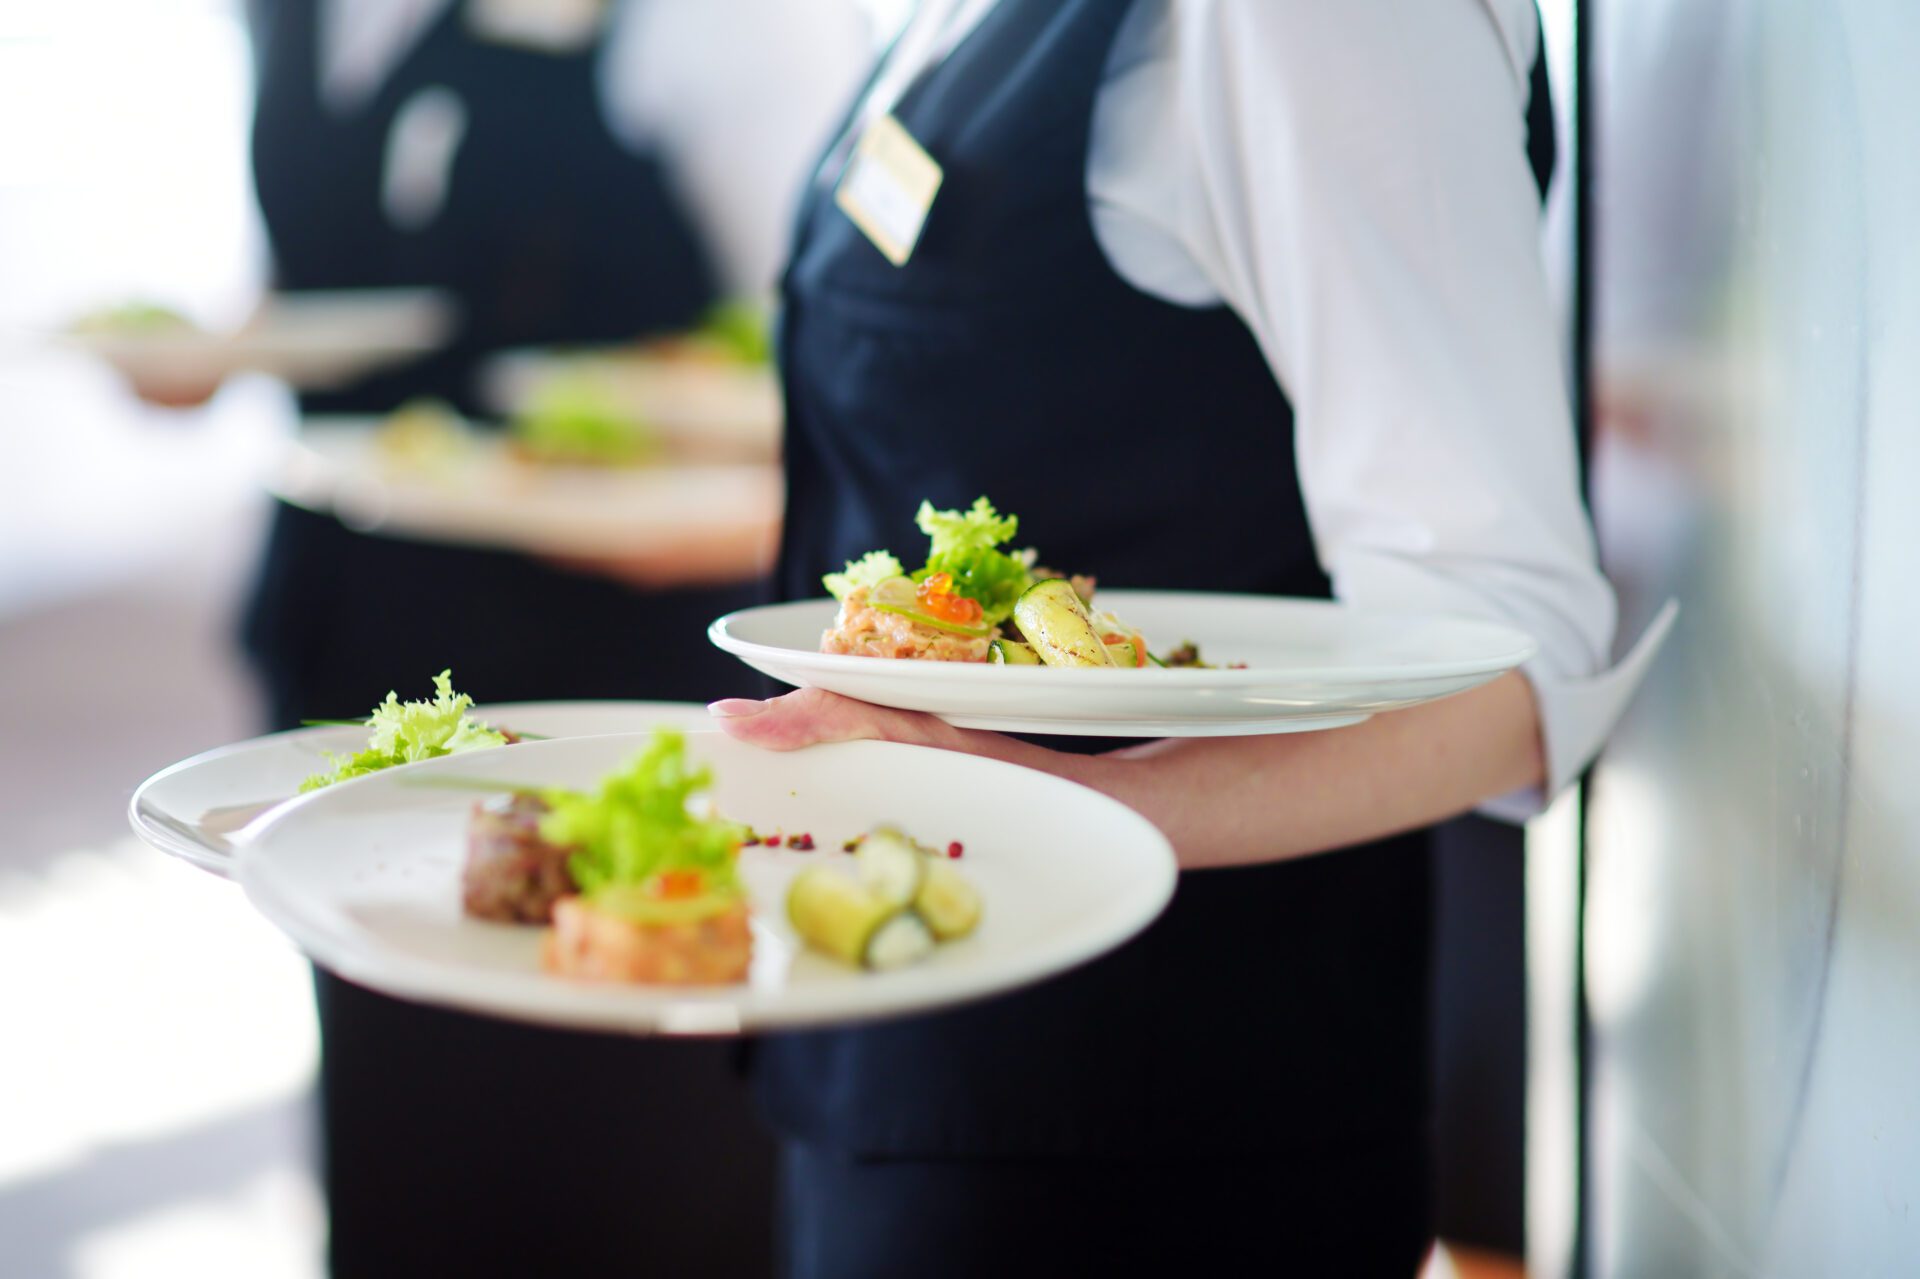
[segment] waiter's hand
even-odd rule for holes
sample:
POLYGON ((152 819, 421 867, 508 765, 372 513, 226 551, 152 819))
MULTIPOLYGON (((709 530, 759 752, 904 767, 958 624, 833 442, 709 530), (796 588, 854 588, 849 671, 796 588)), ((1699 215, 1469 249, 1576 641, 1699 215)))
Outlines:
POLYGON ((880 707, 810 688, 765 701, 729 699, 708 707, 718 725, 733 738, 761 747, 785 751, 825 742, 883 740, 984 755, 1070 779, 1113 796, 1153 821, 1172 841, 1183 868, 1263 863, 1358 844, 1455 816, 1487 800, 1542 783, 1546 761, 1532 685, 1515 671, 1478 688, 1405 710, 1382 713, 1349 728, 1270 736, 1170 739, 1143 743, 1107 755, 1087 756, 1050 750, 1000 734, 956 728, 929 714, 880 707))
POLYGON ((183 378, 175 375, 159 379, 128 374, 125 379, 135 396, 148 405, 176 409, 198 408, 206 405, 223 386, 223 378, 183 378))
POLYGON ((930 714, 877 706, 818 689, 802 689, 769 700, 731 699, 714 702, 707 708, 723 731, 736 739, 771 750, 791 750, 822 743, 864 740, 881 740, 967 751, 969 738, 998 736, 956 729, 930 714))

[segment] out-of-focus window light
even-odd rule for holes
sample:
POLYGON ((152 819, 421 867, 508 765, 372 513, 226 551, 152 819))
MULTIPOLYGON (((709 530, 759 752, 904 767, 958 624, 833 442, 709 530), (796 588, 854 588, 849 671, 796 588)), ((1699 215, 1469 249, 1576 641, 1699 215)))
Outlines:
POLYGON ((205 535, 243 503, 258 503, 257 476, 289 416, 283 392, 256 379, 237 379, 208 412, 176 413, 142 408, 113 373, 56 345, 48 336, 91 309, 137 299, 163 302, 212 327, 235 324, 253 307, 266 275, 264 239, 251 193, 246 144, 252 97, 250 48, 238 0, 66 0, 56 5, 0 0, 0 616, 78 593, 205 535))
MULTIPOLYGON (((113 375, 48 337, 87 309, 135 299, 162 301, 211 326, 235 323, 251 309, 266 269, 246 163, 252 68, 239 0, 0 0, 0 664, 7 687, 0 700, 0 948, 0 1018, 8 1044, 0 1059, 0 1273, 113 1278, 167 1274, 228 1274, 305 1279, 320 1273, 321 1208, 304 1148, 316 1044, 305 965, 232 888, 123 838, 105 839, 138 772, 129 762, 156 727, 140 717, 167 702, 128 691, 207 678, 217 659, 189 671, 151 635, 110 634, 85 618, 151 619, 140 603, 61 611, 109 584, 140 582, 153 594, 174 591, 181 564, 216 554, 240 560, 262 501, 255 476, 286 414, 284 394, 256 380, 236 382, 207 409, 178 413, 141 407, 113 375), (61 779, 40 787, 15 785, 22 776, 61 779)), ((184 732, 232 733, 234 690, 215 711, 184 732)), ((224 600, 166 596, 173 614, 225 612, 224 600)))

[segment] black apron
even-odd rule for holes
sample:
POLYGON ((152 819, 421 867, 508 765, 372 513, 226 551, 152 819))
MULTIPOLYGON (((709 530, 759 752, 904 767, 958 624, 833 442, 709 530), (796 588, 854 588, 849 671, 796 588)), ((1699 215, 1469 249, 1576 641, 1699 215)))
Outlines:
MULTIPOLYGON (((281 289, 433 285, 453 292, 466 318, 452 349, 339 392, 302 397, 306 412, 385 412, 412 395, 437 395, 471 411, 475 362, 506 346, 615 340, 690 325, 714 296, 708 261, 657 160, 620 149, 605 127, 594 95, 592 52, 559 56, 483 43, 467 34, 463 5, 452 6, 363 107, 335 117, 318 100, 315 2, 288 0, 254 6, 260 81, 253 142, 256 182, 281 289), (428 85, 459 93, 469 117, 439 216, 420 230, 395 229, 380 207, 384 150, 397 112, 428 85)), ((395 1001, 320 973, 322 1147, 334 1272, 343 1275, 619 1274, 645 1261, 675 1274, 753 1275, 769 1264, 772 1153, 720 1044, 640 1041, 538 1030, 395 1001)), ((274 726, 363 713, 391 688, 420 697, 434 672, 451 665, 459 688, 484 701, 625 697, 705 700, 737 689, 737 664, 705 643, 707 621, 754 598, 754 588, 644 593, 607 581, 567 575, 515 555, 363 536, 322 517, 279 506, 245 629, 249 650, 268 687, 274 726)))
MULTIPOLYGON (((1232 1257, 1278 1237, 1296 1265, 1321 1254, 1345 1273, 1411 1272, 1426 1236, 1425 1154, 1430 867, 1425 833, 1289 863, 1185 874, 1169 911, 1135 942, 1083 969, 1010 996, 938 1015, 767 1041, 758 1059, 764 1106, 789 1144, 788 1261, 796 1273, 886 1273, 922 1247, 938 1273, 967 1272, 911 1223, 957 1215, 982 1251, 958 1254, 1011 1265, 1111 1245, 1125 1258, 1189 1259, 1197 1228, 1232 1257), (1195 1187, 1219 1185, 1223 1161, 1278 1189, 1307 1160, 1362 1194, 1374 1254, 1353 1251, 1352 1211, 1278 1192, 1253 1218, 1221 1216, 1195 1187), (896 1228, 862 1231, 853 1198, 886 1206, 896 1228), (1082 1191, 1117 1168, 1135 1193, 1088 1200, 1082 1191), (1014 1170, 1030 1193, 1011 1202, 998 1193, 1014 1170), (1158 1231, 1136 1219, 1164 1203, 1158 1231)), ((1110 268, 1089 223, 1085 177, 1091 115, 1125 0, 1002 0, 947 58, 911 84, 893 113, 944 168, 945 179, 908 265, 892 267, 832 203, 833 165, 809 196, 786 283, 781 355, 787 400, 788 515, 777 588, 790 599, 819 595, 819 573, 878 546, 908 555, 923 542, 911 519, 919 499, 960 507, 982 493, 1021 518, 1020 536, 1057 568, 1098 574, 1102 585, 1326 597, 1293 465, 1291 408, 1246 326, 1226 307, 1182 308, 1135 290, 1110 268)))

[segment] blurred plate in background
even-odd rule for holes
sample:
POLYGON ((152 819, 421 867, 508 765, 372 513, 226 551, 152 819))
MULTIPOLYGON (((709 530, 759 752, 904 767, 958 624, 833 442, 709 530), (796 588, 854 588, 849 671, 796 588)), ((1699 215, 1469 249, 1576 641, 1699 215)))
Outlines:
POLYGON ((256 372, 279 378, 297 390, 320 390, 342 386, 380 368, 421 357, 445 346, 458 319, 456 303, 442 292, 426 289, 283 292, 268 295, 244 327, 229 334, 188 329, 70 331, 57 336, 57 342, 100 358, 142 388, 204 392, 235 373, 256 372))
POLYGON ((427 461, 400 459, 381 444, 380 418, 318 417, 307 420, 268 487, 286 502, 335 517, 356 531, 557 556, 613 556, 652 552, 697 540, 741 537, 773 527, 782 505, 782 478, 776 464, 670 463, 601 467, 536 463, 516 457, 501 434, 469 431, 455 450, 427 461))
POLYGON ((772 459, 778 454, 782 432, 783 411, 777 375, 771 366, 663 354, 637 347, 624 351, 577 352, 523 351, 505 353, 488 363, 481 375, 481 400, 489 411, 505 419, 521 415, 543 389, 557 382, 590 383, 598 392, 659 434, 672 450, 685 456, 772 459))

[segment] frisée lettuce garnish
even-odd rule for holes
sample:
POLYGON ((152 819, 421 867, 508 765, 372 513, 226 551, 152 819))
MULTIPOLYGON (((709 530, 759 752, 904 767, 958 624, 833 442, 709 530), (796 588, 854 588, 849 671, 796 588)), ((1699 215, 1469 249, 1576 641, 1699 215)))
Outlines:
POLYGON ((659 728, 645 750, 591 793, 560 790, 538 792, 551 810, 540 819, 540 838, 557 846, 575 848, 567 868, 587 899, 619 913, 655 916, 681 902, 696 917, 703 905, 729 903, 743 892, 734 861, 748 833, 745 827, 713 815, 696 815, 688 801, 712 785, 712 769, 689 763, 683 733, 659 728))
POLYGON ((848 562, 845 572, 825 574, 823 584, 834 598, 844 601, 853 590, 861 588, 871 589, 887 578, 906 576, 904 568, 890 552, 881 550, 870 552, 859 560, 848 562))
POLYGON ((371 730, 368 747, 362 750, 343 754, 326 752, 332 770, 310 776, 300 785, 301 794, 394 766, 507 744, 507 736, 469 717, 473 698, 453 692, 450 668, 434 677, 435 695, 431 701, 402 701, 390 690, 384 702, 374 708, 365 724, 371 730))

